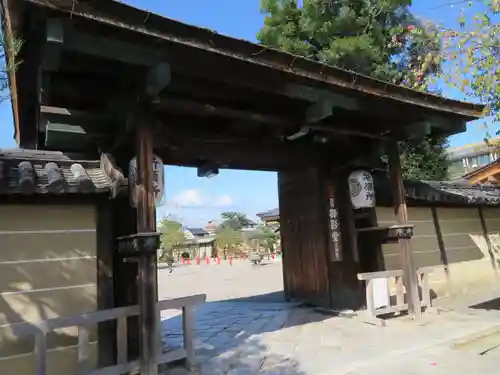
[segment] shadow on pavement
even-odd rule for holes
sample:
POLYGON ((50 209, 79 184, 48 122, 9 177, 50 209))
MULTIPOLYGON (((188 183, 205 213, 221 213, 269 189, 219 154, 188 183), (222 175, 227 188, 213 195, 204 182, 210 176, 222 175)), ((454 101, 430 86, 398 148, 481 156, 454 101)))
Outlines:
MULTIPOLYGON (((303 308, 284 302, 283 291, 265 294, 214 302, 208 302, 198 307, 195 314, 196 348, 196 355, 202 370, 202 375, 213 374, 245 374, 263 374, 306 375, 300 368, 300 363, 292 357, 296 343, 291 332, 288 339, 286 335, 279 338, 271 333, 310 323, 322 321, 330 317, 308 308, 303 308)), ((167 351, 182 346, 182 317, 178 315, 162 321, 164 347, 167 351)))
POLYGON ((483 310, 500 310, 500 298, 495 298, 490 300, 468 306, 472 309, 483 310))
POLYGON ((217 302, 240 303, 286 303, 285 296, 283 291, 274 292, 257 295, 221 300, 217 302))

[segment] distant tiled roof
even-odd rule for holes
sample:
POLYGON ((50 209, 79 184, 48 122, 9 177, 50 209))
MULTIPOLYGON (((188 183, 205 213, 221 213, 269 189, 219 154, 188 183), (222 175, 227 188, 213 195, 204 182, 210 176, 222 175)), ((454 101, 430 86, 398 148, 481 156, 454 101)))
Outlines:
MULTIPOLYGON (((467 181, 421 181, 417 182, 405 182, 406 197, 409 201, 417 203, 422 202, 429 202, 445 204, 474 205, 476 206, 489 205, 500 205, 500 188, 489 184, 472 184, 467 181)), ((386 206, 392 204, 389 194, 390 190, 387 186, 383 186, 384 182, 378 181, 376 190, 377 198, 377 205, 386 206)), ((279 209, 274 209, 257 215, 262 218, 269 217, 279 217, 279 209)))
POLYGON ((76 160, 60 152, 17 149, 0 149, 0 194, 22 194, 26 195, 37 194, 61 194, 94 193, 109 192, 112 186, 112 182, 101 166, 100 160, 76 160))
POLYGON ((186 228, 186 230, 193 234, 195 236, 202 236, 207 235, 210 233, 205 230, 206 229, 200 228, 186 228))
POLYGON ((274 217, 279 216, 279 208, 276 208, 274 209, 260 213, 257 213, 256 217, 257 216, 261 218, 261 220, 265 220, 266 218, 270 218, 274 217))
POLYGON ((500 205, 500 188, 487 184, 472 184, 467 181, 462 181, 425 181, 409 183, 406 184, 406 194, 408 198, 420 201, 444 203, 466 204, 475 205, 500 205))

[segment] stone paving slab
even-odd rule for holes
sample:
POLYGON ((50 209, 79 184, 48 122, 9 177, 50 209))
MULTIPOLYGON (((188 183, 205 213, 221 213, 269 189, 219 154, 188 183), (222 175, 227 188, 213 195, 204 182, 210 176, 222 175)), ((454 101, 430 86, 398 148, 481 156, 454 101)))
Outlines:
MULTIPOLYGON (((332 317, 321 314, 309 308, 301 308, 290 304, 234 303, 206 303, 197 309, 195 329, 197 338, 195 344, 200 373, 204 375, 235 374, 246 374, 327 375, 360 374, 375 375, 391 368, 388 374, 394 373, 411 375, 413 372, 401 372, 405 365, 422 372, 429 368, 434 371, 432 363, 441 363, 440 367, 460 366, 448 358, 453 355, 461 357, 472 356, 478 364, 481 358, 474 354, 457 352, 451 348, 452 343, 465 336, 491 329, 493 324, 500 324, 499 320, 452 312, 426 316, 418 322, 403 318, 390 321, 386 328, 367 324, 355 319, 332 317)), ((163 322, 163 338, 168 347, 180 346, 182 342, 180 335, 180 317, 174 313, 163 322)), ((488 367, 490 362, 487 358, 482 366, 488 367)))
MULTIPOLYGON (((469 375, 473 374, 490 375, 498 375, 500 372, 499 365, 500 355, 496 353, 484 356, 478 356, 477 354, 464 352, 446 347, 436 346, 428 349, 403 355, 391 360, 383 360, 366 367, 361 368, 347 373, 350 375, 384 375, 391 374, 414 375, 469 375)), ((323 375, 329 375, 337 372, 326 371, 323 375)))
MULTIPOLYGON (((234 265, 188 266, 170 273, 159 271, 159 295, 161 299, 207 292, 207 303, 198 307, 195 316, 197 375, 243 375, 247 374, 266 375, 417 375, 487 375, 500 374, 500 349, 482 357, 474 352, 453 349, 453 344, 478 333, 489 331, 500 323, 500 302, 483 308, 470 308, 482 301, 499 299, 500 291, 490 291, 479 298, 471 297, 464 301, 436 301, 436 305, 445 312, 438 314, 427 314, 418 322, 403 318, 388 321, 387 327, 372 326, 355 319, 333 317, 321 314, 314 310, 282 302, 282 276, 279 262, 256 267, 244 262, 234 265)), ((161 314, 163 321, 163 340, 168 348, 179 347, 182 343, 180 311, 166 311, 161 314)), ((177 368, 164 373, 170 375, 187 375, 183 369, 177 368)))

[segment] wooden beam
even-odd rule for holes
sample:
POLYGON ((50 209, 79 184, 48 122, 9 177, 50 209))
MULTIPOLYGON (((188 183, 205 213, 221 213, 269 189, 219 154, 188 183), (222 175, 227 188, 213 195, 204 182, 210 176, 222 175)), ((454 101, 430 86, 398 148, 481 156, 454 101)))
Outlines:
POLYGON ((312 147, 306 147, 305 145, 279 144, 271 144, 267 145, 249 142, 211 142, 195 141, 186 139, 182 142, 178 142, 175 144, 168 144, 158 145, 163 152, 160 156, 167 163, 184 163, 192 165, 197 160, 208 160, 217 163, 221 168, 238 165, 241 169, 247 166, 251 169, 266 170, 297 169, 312 167, 318 164, 321 158, 322 148, 312 147))
POLYGON ((189 113, 191 116, 197 114, 206 116, 223 117, 249 121, 264 123, 282 126, 292 126, 297 125, 298 121, 274 115, 258 113, 251 111, 230 108, 207 103, 202 103, 185 99, 182 99, 170 97, 164 97, 156 106, 156 108, 166 110, 177 113, 189 113))
POLYGON ((345 120, 319 125, 309 124, 308 122, 318 122, 327 118, 333 113, 330 106, 329 102, 319 102, 308 109, 305 117, 305 121, 291 119, 283 116, 258 113, 248 110, 235 109, 224 106, 205 103, 200 103, 195 101, 170 97, 164 97, 156 107, 157 108, 180 114, 188 114, 192 116, 197 114, 202 115, 236 119, 298 129, 302 123, 304 125, 299 133, 291 134, 287 139, 296 139, 295 134, 302 136, 307 134, 308 130, 312 130, 330 133, 334 133, 348 136, 361 137, 379 140, 385 140, 389 137, 380 134, 354 129, 355 121, 349 122, 345 120))
POLYGON ((359 110, 360 106, 357 99, 342 94, 334 93, 330 91, 293 83, 289 83, 285 85, 284 93, 291 98, 305 100, 314 103, 323 102, 327 102, 331 103, 331 106, 350 110, 359 110))
POLYGON ((494 176, 500 173, 500 162, 495 162, 483 168, 476 172, 472 172, 469 177, 466 174, 465 178, 471 182, 473 184, 474 184, 487 181, 490 177, 494 176))
POLYGON ((51 71, 58 71, 60 66, 61 58, 62 51, 64 42, 64 30, 63 25, 60 19, 51 18, 47 20, 46 27, 46 41, 44 47, 42 61, 42 65, 44 70, 51 71))
POLYGON ((40 112, 44 115, 50 115, 67 116, 79 118, 86 119, 94 121, 99 120, 111 120, 115 117, 110 113, 89 111, 83 110, 52 106, 42 105, 40 108, 40 112))
POLYGON ((52 148, 70 151, 74 149, 84 152, 89 148, 94 148, 97 146, 96 139, 103 139, 108 135, 103 133, 96 133, 99 131, 96 125, 92 125, 92 129, 87 129, 79 125, 66 124, 62 123, 46 123, 45 128, 41 128, 41 133, 45 133, 45 142, 44 146, 52 148))
POLYGON ((309 125, 308 127, 312 130, 323 132, 336 134, 356 137, 373 139, 378 140, 387 140, 388 137, 378 134, 374 133, 370 133, 353 129, 352 130, 345 127, 339 127, 335 125, 327 126, 329 125, 309 125))
MULTIPOLYGON (((408 215, 406 201, 406 195, 401 172, 401 165, 398 141, 394 141, 389 144, 388 154, 389 158, 389 167, 392 185, 392 193, 394 201, 394 207, 396 219, 399 225, 408 225, 408 215)), ((408 308, 409 314, 418 318, 421 314, 420 300, 416 270, 413 260, 411 250, 411 239, 400 238, 399 244, 401 255, 401 264, 403 271, 405 287, 406 287, 408 308)))
POLYGON ((500 184, 500 178, 499 178, 500 176, 496 175, 493 175, 488 177, 487 182, 489 182, 495 185, 496 185, 500 184))
POLYGON ((64 49, 70 51, 96 56, 129 64, 147 66, 152 66, 161 61, 164 61, 166 56, 163 48, 149 48, 132 43, 98 36, 91 35, 87 33, 75 30, 72 30, 65 33, 64 49))

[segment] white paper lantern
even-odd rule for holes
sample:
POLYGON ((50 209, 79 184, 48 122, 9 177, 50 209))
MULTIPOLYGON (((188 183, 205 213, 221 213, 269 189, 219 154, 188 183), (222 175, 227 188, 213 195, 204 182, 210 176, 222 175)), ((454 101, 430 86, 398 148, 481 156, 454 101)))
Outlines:
MULTIPOLYGON (((156 155, 153 155, 153 185, 155 200, 156 205, 160 205, 162 201, 164 194, 164 166, 161 158, 156 155)), ((135 157, 129 162, 129 172, 128 176, 129 182, 129 195, 131 200, 131 204, 133 207, 137 207, 137 158, 135 157)))
POLYGON ((373 178, 369 172, 365 171, 355 171, 349 174, 348 180, 350 195, 352 204, 355 209, 366 208, 370 208, 375 206, 375 191, 373 178))

